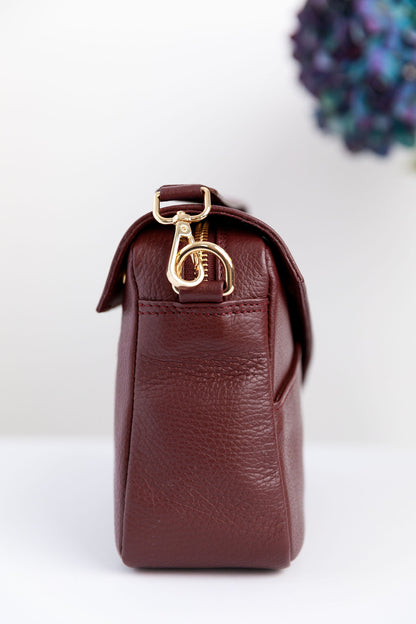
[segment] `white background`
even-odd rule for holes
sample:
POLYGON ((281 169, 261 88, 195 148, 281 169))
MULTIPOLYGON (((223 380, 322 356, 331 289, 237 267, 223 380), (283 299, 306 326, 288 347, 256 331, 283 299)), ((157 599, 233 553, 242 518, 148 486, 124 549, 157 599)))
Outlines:
POLYGON ((1 222, 1 432, 20 434, 109 434, 112 429, 115 360, 121 310, 99 316, 94 312, 116 244, 132 221, 150 209, 154 189, 164 183, 206 183, 247 202, 255 215, 271 223, 287 241, 306 279, 311 303, 316 349, 304 400, 307 440, 416 445, 416 425, 414 396, 416 228, 414 155, 404 150, 385 162, 372 156, 350 157, 335 138, 321 136, 312 119, 313 102, 296 81, 297 67, 291 58, 290 37, 299 0, 137 2, 85 0, 28 2, 3 0, 0 6, 1 222))
POLYGON ((412 492, 416 461, 414 451, 332 445, 308 445, 305 452, 307 483, 306 500, 306 540, 300 555, 289 568, 282 571, 250 570, 133 570, 123 566, 114 547, 112 517, 112 446, 109 440, 59 437, 46 440, 0 438, 0 492, 2 507, 0 538, 0 621, 9 624, 193 624, 350 624, 415 624, 414 602, 416 543, 413 536, 416 519, 416 502, 412 492))

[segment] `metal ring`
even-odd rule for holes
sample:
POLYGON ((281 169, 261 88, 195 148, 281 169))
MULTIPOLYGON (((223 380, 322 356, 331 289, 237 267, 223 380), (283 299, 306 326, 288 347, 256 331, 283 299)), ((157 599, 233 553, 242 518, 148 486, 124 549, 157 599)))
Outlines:
MULTIPOLYGON (((190 215, 180 210, 182 220, 183 219, 186 214, 186 220, 190 222, 197 222, 203 220, 209 213, 211 209, 211 195, 210 191, 207 187, 201 186, 200 188, 204 195, 204 209, 199 213, 195 215, 190 215)), ((163 217, 160 213, 160 191, 157 191, 154 196, 153 207, 153 217, 160 223, 166 225, 175 224, 178 219, 178 215, 177 214, 172 217, 163 217)))
POLYGON ((197 251, 206 251, 212 253, 221 260, 225 270, 225 286, 223 296, 228 296, 234 291, 234 269, 232 260, 228 253, 221 247, 211 242, 205 241, 203 242, 197 242, 188 244, 178 252, 176 266, 177 273, 180 274, 184 262, 188 256, 197 251))

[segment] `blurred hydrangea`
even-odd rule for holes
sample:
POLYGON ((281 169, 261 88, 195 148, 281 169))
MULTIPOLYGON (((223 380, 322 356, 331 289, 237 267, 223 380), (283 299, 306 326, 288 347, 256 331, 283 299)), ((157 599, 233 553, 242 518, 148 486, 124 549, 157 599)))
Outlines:
POLYGON ((301 65, 300 81, 318 100, 316 115, 319 126, 323 129, 341 134, 348 149, 353 152, 370 150, 380 155, 386 155, 395 142, 409 147, 415 145, 416 121, 416 0, 308 0, 299 14, 299 24, 297 32, 292 36, 294 43, 294 55, 301 65))

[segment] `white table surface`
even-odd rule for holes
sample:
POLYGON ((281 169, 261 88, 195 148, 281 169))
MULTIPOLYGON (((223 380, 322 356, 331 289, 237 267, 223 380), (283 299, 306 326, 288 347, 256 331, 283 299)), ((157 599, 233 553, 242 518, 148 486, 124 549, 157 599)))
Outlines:
POLYGON ((305 454, 307 483, 306 506, 307 533, 304 548, 290 568, 283 571, 141 571, 124 568, 114 547, 112 496, 112 442, 107 439, 27 439, 5 438, 0 441, 0 617, 3 624, 25 623, 60 624, 153 622, 180 623, 255 622, 340 624, 345 623, 416 623, 415 595, 416 587, 416 456, 415 452, 361 447, 308 447, 305 454))

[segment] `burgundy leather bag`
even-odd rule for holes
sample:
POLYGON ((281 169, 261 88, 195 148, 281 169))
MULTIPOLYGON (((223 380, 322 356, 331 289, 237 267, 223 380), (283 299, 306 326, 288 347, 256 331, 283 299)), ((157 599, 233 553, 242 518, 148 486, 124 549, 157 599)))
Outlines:
POLYGON ((117 545, 124 563, 133 567, 220 567, 281 568, 289 565, 301 549, 304 533, 302 438, 300 392, 311 354, 311 331, 306 292, 302 276, 283 241, 272 228, 247 213, 245 209, 228 205, 215 190, 197 185, 162 186, 155 196, 153 212, 144 215, 131 226, 118 246, 97 311, 102 312, 121 304, 123 309, 116 384, 115 433, 115 524, 117 545), (160 201, 192 202, 161 208, 160 201))

